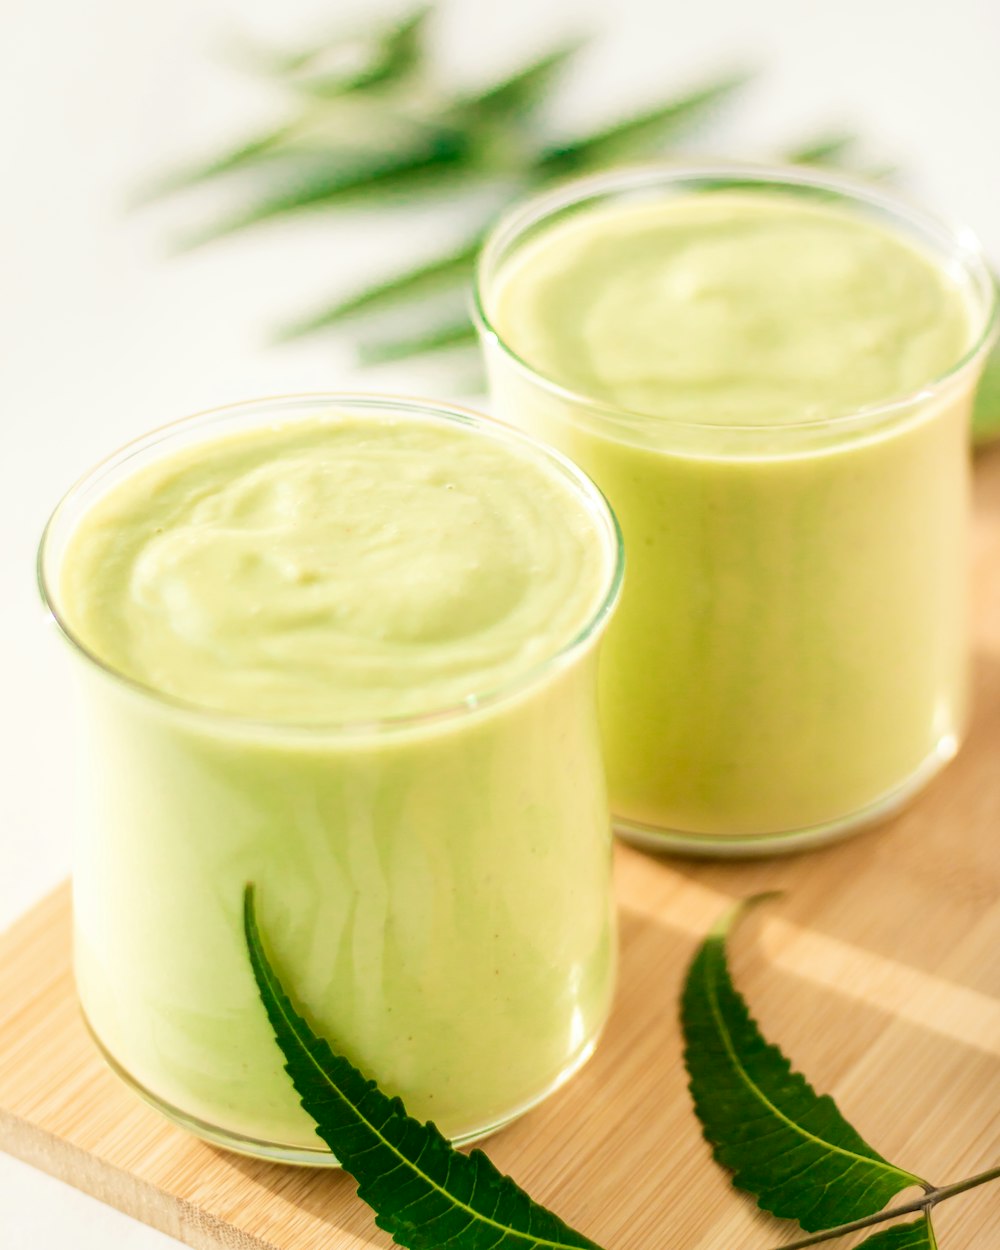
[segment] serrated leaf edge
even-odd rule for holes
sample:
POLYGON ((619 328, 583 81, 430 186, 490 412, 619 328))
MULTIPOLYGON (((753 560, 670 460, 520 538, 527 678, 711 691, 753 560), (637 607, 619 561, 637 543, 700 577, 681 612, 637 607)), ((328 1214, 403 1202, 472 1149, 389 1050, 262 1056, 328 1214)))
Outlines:
MULTIPOLYGON (((283 1020, 299 1043, 309 1062, 324 1084, 342 1104, 346 1104, 389 1151, 400 1161, 400 1165, 415 1172, 434 1190, 455 1206, 468 1214, 471 1220, 480 1222, 498 1230, 501 1239, 515 1238, 532 1246, 545 1246, 557 1250, 583 1250, 566 1242, 559 1242, 515 1229, 492 1219, 463 1202, 421 1170, 394 1146, 371 1121, 362 1116, 354 1104, 350 1103, 316 1060, 302 1031, 306 1023, 294 1010, 265 952, 255 913, 253 883, 247 883, 244 893, 244 927, 252 967, 259 986, 264 982, 271 996, 273 1007, 280 1011, 283 1020)), ((436 1133, 440 1131, 431 1123, 436 1133)))
MULTIPOLYGON (((913 1184, 928 1190, 928 1182, 881 1159, 874 1159, 828 1142, 805 1129, 783 1113, 748 1076, 731 1042, 729 1031, 719 1008, 717 989, 718 983, 710 966, 704 972, 711 1013, 727 1053, 739 1078, 748 1090, 778 1118, 801 1137, 831 1152, 864 1164, 881 1163, 887 1171, 913 1184)), ((761 902, 777 896, 775 892, 766 892, 738 901, 722 915, 709 932, 704 944, 716 940, 722 941, 725 953, 725 939, 747 912, 761 902)), ((689 1087, 693 1101, 698 1102, 690 1080, 689 1087)), ((816 1095, 823 1098, 829 1095, 816 1095)))

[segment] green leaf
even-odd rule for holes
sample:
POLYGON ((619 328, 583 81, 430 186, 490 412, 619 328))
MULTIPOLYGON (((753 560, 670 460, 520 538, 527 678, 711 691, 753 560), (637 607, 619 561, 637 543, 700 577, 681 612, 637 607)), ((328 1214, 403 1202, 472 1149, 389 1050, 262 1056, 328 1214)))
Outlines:
POLYGON ((296 129, 290 125, 284 125, 247 140, 235 148, 223 152, 200 163, 176 170, 140 189, 134 198, 135 205, 140 206, 162 197, 273 159, 282 153, 282 149, 294 135, 296 129))
POLYGON ((422 57, 422 41, 432 6, 426 5, 417 8, 406 17, 337 29, 324 39, 291 51, 278 51, 244 37, 229 40, 229 59, 240 67, 274 78, 294 80, 310 74, 339 84, 341 92, 355 85, 362 88, 385 81, 387 69, 399 73, 413 68, 422 57), (323 65, 352 58, 351 54, 363 66, 352 73, 332 74, 323 65))
POLYGON ((681 97, 572 141, 545 149, 537 160, 538 168, 546 174, 566 174, 577 170, 611 162, 641 152, 647 153, 685 127, 714 112, 750 80, 747 73, 738 73, 716 80, 681 97))
POLYGON ((450 322, 422 330, 412 335, 388 338, 370 338, 359 342, 359 359, 362 364, 384 364, 434 352, 473 347, 477 341, 477 332, 467 317, 459 321, 450 322))
POLYGON ((781 1218, 795 1219, 806 1231, 817 1231, 876 1213, 898 1192, 913 1185, 927 1186, 920 1178, 887 1162, 847 1123, 829 1096, 819 1096, 776 1046, 767 1043, 732 983, 727 965, 725 943, 728 931, 748 905, 743 902, 722 917, 701 946, 689 969, 683 992, 681 1014, 689 1085, 697 1114, 717 1162, 734 1171, 733 1184, 755 1195, 761 1208, 781 1218))
POLYGON ((834 132, 811 140, 794 147, 786 152, 784 158, 788 163, 810 165, 835 165, 840 163, 857 144, 857 136, 848 132, 834 132))
POLYGON ((855 135, 845 132, 834 132, 803 143, 785 152, 783 158, 785 162, 792 164, 839 168, 846 170, 871 182, 891 180, 898 171, 894 165, 860 163, 852 157, 858 141, 855 135))
POLYGON ((444 1245, 459 1250, 516 1250, 599 1250, 595 1243, 570 1228, 554 1214, 535 1202, 508 1177, 500 1173, 480 1149, 466 1155, 454 1149, 431 1123, 423 1124, 407 1115, 400 1099, 391 1099, 325 1041, 317 1037, 294 1007, 267 955, 256 921, 253 885, 247 885, 244 897, 244 930, 254 976, 286 1068, 304 1109, 317 1122, 317 1131, 343 1167, 358 1181, 358 1195, 376 1211, 376 1223, 409 1250, 440 1250, 444 1245))
POLYGON ((375 168, 390 157, 408 151, 419 151, 435 132, 422 123, 394 115, 386 108, 330 106, 300 111, 295 119, 200 162, 172 171, 140 191, 134 202, 139 204, 207 182, 247 171, 264 171, 269 185, 280 184, 288 177, 295 178, 300 170, 337 170, 340 174, 355 171, 364 178, 366 169, 375 168))
MULTIPOLYGON (((292 84, 308 94, 329 99, 353 92, 382 88, 399 82, 417 71, 424 62, 426 29, 432 6, 427 5, 416 9, 407 17, 376 32, 364 67, 354 72, 300 74, 292 84)), ((313 68, 318 58, 316 54, 299 58, 296 70, 308 70, 313 68)))
POLYGON ((421 299, 471 283, 474 264, 480 245, 478 236, 475 241, 449 254, 376 284, 286 327, 279 335, 283 340, 309 334, 334 325, 352 316, 378 312, 410 300, 421 299))
POLYGON ((378 194, 383 197, 438 182, 442 175, 470 165, 469 146, 464 136, 448 128, 429 128, 419 141, 399 149, 374 150, 339 159, 312 157, 289 171, 276 190, 261 197, 246 209, 182 240, 181 246, 195 246, 245 229, 271 219, 318 206, 332 206, 353 198, 378 194))
MULTIPOLYGON (((360 33, 337 35, 323 43, 292 53, 278 54, 245 42, 234 46, 239 59, 310 94, 330 99, 397 82, 416 70, 422 61, 425 30, 431 11, 430 5, 417 8, 406 19, 360 33), (316 64, 355 45, 360 48, 364 65, 361 69, 333 74, 316 72, 316 64)), ((135 198, 137 205, 294 152, 304 133, 316 128, 317 118, 308 111, 294 120, 252 137, 236 147, 196 164, 169 174, 141 190, 135 198)), ((340 154, 335 147, 329 152, 333 160, 340 154)))
POLYGON ((542 101, 557 76, 585 44, 585 40, 577 38, 551 50, 499 82, 492 85, 479 94, 461 99, 455 107, 459 110, 471 112, 479 118, 513 118, 522 120, 542 101))
POLYGON ((930 1215, 924 1215, 917 1221, 894 1225, 877 1233, 857 1246, 855 1250, 937 1250, 937 1242, 931 1224, 930 1215))
POLYGON ((993 346, 987 357, 982 377, 977 390, 973 411, 973 440, 976 445, 983 445, 1000 437, 1000 341, 993 346))

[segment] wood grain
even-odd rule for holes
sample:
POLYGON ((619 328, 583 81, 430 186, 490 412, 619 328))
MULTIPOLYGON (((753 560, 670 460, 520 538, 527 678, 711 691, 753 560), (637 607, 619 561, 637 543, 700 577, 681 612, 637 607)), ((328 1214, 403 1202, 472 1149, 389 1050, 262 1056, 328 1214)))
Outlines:
MULTIPOLYGON (((1000 450, 979 459, 974 538, 974 640, 976 715, 962 754, 907 812, 878 831, 799 857, 741 864, 658 859, 620 846, 616 862, 623 937, 620 987, 612 1020, 592 1062, 558 1095, 486 1144, 495 1162, 576 1227, 612 1250, 765 1250, 793 1239, 795 1230, 759 1213, 711 1161, 687 1099, 676 1010, 680 981, 695 944, 728 900, 767 888, 787 893, 750 918, 734 944, 733 969, 763 1027, 887 1157, 941 1184, 1000 1163, 1000 450)), ((135 1098, 104 1066, 80 1023, 73 993, 69 949, 69 895, 65 885, 22 918, 0 941, 0 1146, 195 1247, 217 1250, 341 1250, 389 1244, 343 1174, 290 1168, 234 1157, 184 1135, 135 1098)), ((1000 1245, 1000 1184, 942 1205, 936 1217, 942 1250, 996 1250, 1000 1245)))

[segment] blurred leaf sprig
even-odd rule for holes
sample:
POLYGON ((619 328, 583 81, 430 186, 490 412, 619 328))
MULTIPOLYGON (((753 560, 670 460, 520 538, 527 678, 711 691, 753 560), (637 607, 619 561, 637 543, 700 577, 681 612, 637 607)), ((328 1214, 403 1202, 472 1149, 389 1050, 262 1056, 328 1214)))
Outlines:
MULTIPOLYGON (((194 246, 304 211, 400 206, 433 197, 464 204, 467 225, 454 248, 428 256, 344 297, 334 298, 275 331, 282 342, 334 329, 347 329, 362 363, 386 363, 437 352, 473 349, 477 338, 467 310, 475 260, 484 238, 500 210, 519 198, 565 179, 623 162, 662 157, 731 108, 754 75, 744 68, 715 75, 680 93, 669 93, 645 108, 568 138, 555 132, 544 107, 588 41, 572 37, 523 62, 503 77, 472 90, 447 83, 431 57, 433 6, 424 4, 402 16, 338 32, 320 42, 288 52, 243 43, 238 60, 285 96, 285 118, 281 123, 191 167, 174 172, 146 190, 146 198, 158 198, 209 183, 241 180, 245 205, 181 240, 182 247, 194 246)), ((785 163, 847 167, 874 179, 893 171, 858 164, 856 135, 832 130, 801 142, 777 154, 785 163)), ((989 358, 975 416, 976 438, 1000 437, 1000 350, 989 358)))
MULTIPOLYGON (((288 100, 284 122, 196 165, 171 174, 146 191, 151 198, 238 176, 245 181, 246 206, 181 241, 190 247, 305 210, 398 205, 419 196, 462 197, 468 201, 468 229, 457 246, 314 311, 278 331, 283 339, 315 333, 348 322, 365 325, 357 337, 360 359, 383 361, 475 343, 465 304, 477 250, 498 211, 518 197, 572 175, 593 171, 621 161, 661 156, 697 126, 711 121, 751 79, 746 70, 717 75, 680 94, 672 94, 644 109, 567 139, 554 134, 542 111, 560 75, 569 69, 587 41, 575 37, 542 52, 503 77, 471 92, 449 86, 434 69, 430 52, 431 6, 423 6, 399 19, 337 34, 319 44, 287 53, 243 46, 240 61, 278 86, 288 100), (387 334, 379 320, 402 310, 416 313, 407 335, 387 334)), ((785 157, 803 163, 838 163, 854 145, 853 136, 837 133, 803 145, 785 157)))

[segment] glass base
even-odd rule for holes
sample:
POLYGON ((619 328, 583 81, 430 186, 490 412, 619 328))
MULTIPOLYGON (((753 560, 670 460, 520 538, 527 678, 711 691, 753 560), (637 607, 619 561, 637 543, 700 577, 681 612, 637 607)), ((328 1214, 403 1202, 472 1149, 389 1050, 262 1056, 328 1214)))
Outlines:
POLYGON ((933 751, 904 782, 865 807, 844 817, 804 828, 770 833, 720 834, 697 833, 665 829, 613 816, 613 829, 622 839, 644 850, 706 858, 756 858, 800 852, 837 841, 861 832, 893 816, 913 798, 957 753, 959 742, 957 735, 950 734, 940 739, 933 751))
MULTIPOLYGON (((243 1156, 297 1166, 340 1169, 340 1164, 328 1147, 319 1144, 316 1148, 289 1145, 248 1136, 219 1128, 181 1110, 154 1094, 133 1077, 114 1057, 104 1045, 81 1008, 85 1026, 101 1055, 113 1072, 144 1102, 181 1128, 212 1145, 243 1156)), ((498 1131, 539 1105, 574 1075, 593 1054, 599 1037, 599 1033, 582 1048, 567 1067, 541 1092, 501 1119, 483 1127, 450 1139, 452 1145, 459 1147, 478 1141, 498 1131)))

